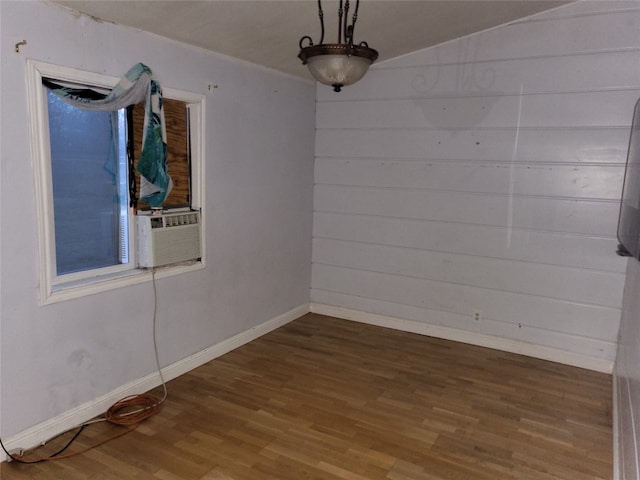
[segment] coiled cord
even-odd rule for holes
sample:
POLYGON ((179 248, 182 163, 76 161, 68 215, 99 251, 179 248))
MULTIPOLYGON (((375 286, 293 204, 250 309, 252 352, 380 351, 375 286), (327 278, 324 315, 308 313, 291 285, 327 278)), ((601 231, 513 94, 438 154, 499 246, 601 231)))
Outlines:
POLYGON ((135 425, 156 414, 160 411, 163 399, 151 394, 140 394, 127 397, 120 400, 108 409, 104 416, 106 421, 114 424, 126 426, 135 425))

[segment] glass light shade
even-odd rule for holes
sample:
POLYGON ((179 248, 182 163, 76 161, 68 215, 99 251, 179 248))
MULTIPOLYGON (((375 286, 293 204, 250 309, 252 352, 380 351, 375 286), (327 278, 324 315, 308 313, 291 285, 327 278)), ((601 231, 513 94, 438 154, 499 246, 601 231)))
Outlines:
POLYGON ((331 55, 327 54, 309 58, 307 62, 309 70, 313 77, 321 83, 328 85, 339 85, 343 86, 353 84, 363 77, 371 64, 370 60, 366 58, 346 55, 331 55))
POLYGON ((342 86, 350 85, 361 79, 378 56, 378 52, 366 46, 358 45, 334 44, 322 44, 303 48, 298 56, 307 65, 312 76, 320 83, 333 86, 335 91, 340 91, 342 86))

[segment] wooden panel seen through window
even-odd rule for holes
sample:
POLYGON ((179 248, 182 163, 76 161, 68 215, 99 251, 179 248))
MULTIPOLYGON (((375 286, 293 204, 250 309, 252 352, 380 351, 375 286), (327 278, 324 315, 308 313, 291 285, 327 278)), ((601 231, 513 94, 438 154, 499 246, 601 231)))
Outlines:
MULTIPOLYGON (((164 203, 164 207, 190 206, 190 169, 187 104, 185 102, 164 98, 163 103, 167 138, 168 156, 168 169, 173 182, 173 188, 164 203)), ((142 147, 142 140, 144 120, 144 104, 136 104, 133 109, 133 136, 134 156, 137 163, 142 147)), ((138 195, 140 191, 140 175, 136 170, 135 177, 138 195)), ((138 208, 144 209, 150 206, 139 200, 138 208)))

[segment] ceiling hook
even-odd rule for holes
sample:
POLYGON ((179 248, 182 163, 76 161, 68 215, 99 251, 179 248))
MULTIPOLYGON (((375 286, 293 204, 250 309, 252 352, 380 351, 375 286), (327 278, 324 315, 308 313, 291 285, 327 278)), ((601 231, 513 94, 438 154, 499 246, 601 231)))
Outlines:
POLYGON ((20 53, 20 47, 28 44, 26 40, 23 40, 15 44, 15 51, 16 53, 20 53))

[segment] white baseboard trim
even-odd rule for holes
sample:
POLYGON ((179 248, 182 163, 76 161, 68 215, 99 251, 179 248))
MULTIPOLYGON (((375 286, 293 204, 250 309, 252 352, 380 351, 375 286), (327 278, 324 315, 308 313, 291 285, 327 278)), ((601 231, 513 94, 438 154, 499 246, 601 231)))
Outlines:
MULTIPOLYGON (((126 396, 146 392, 160 385, 161 381, 159 373, 155 372, 146 376, 128 383, 102 396, 8 438, 4 443, 6 448, 11 452, 20 449, 28 449, 39 445, 55 436, 102 414, 116 402, 126 396)), ((310 312, 310 304, 303 304, 263 323, 174 363, 162 368, 162 374, 167 382, 270 332, 310 312)), ((2 452, 0 461, 7 461, 7 456, 2 452)))
POLYGON ((312 303, 310 307, 310 312, 343 319, 424 335, 480 346, 555 362, 610 374, 613 368, 613 362, 607 360, 594 358, 554 348, 536 345, 524 342, 441 326, 428 324, 415 321, 364 312, 345 308, 322 304, 312 303))
POLYGON ((620 462, 619 439, 619 419, 618 415, 619 411, 618 398, 619 400, 618 389, 618 378, 614 369, 612 377, 612 405, 613 443, 613 475, 612 480, 620 480, 620 462))

